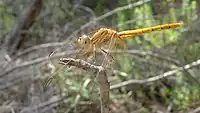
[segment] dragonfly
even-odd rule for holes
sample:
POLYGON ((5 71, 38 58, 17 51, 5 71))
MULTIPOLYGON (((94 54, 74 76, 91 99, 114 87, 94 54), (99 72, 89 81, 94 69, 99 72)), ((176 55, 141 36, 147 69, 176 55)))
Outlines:
MULTIPOLYGON (((113 46, 119 47, 121 49, 125 49, 125 39, 128 39, 133 38, 136 36, 141 35, 145 33, 149 33, 151 32, 164 30, 168 29, 175 28, 183 26, 183 22, 179 22, 181 23, 176 23, 164 24, 151 27, 142 28, 134 30, 127 30, 119 32, 118 32, 115 30, 107 28, 101 28, 99 29, 95 32, 90 35, 83 35, 78 38, 74 41, 76 44, 80 49, 79 53, 78 51, 78 56, 80 53, 80 55, 85 57, 87 58, 91 56, 93 56, 95 60, 97 52, 99 51, 105 55, 105 57, 111 57, 106 59, 112 59, 112 62, 114 59, 112 55, 110 55, 109 50, 110 50, 114 47, 113 46), (104 50, 105 45, 106 46, 110 46, 108 47, 108 51, 104 50)), ((50 78, 49 78, 46 84, 46 85, 54 78, 52 77, 50 78)), ((64 64, 67 65, 67 63, 64 64)))
POLYGON ((82 52, 82 55, 88 57, 92 55, 95 59, 96 57, 96 53, 99 51, 106 54, 106 55, 111 57, 113 60, 113 58, 109 53, 109 51, 105 51, 103 48, 104 46, 111 45, 109 49, 109 50, 112 49, 113 46, 119 47, 120 49, 124 49, 125 47, 125 39, 129 39, 134 37, 138 35, 141 35, 145 33, 149 33, 155 31, 159 31, 168 29, 175 28, 183 26, 183 22, 179 22, 181 23, 176 23, 164 24, 151 27, 149 27, 133 30, 129 30, 118 32, 114 30, 107 28, 101 28, 98 30, 92 35, 83 35, 76 40, 75 43, 81 48, 80 53, 82 52))

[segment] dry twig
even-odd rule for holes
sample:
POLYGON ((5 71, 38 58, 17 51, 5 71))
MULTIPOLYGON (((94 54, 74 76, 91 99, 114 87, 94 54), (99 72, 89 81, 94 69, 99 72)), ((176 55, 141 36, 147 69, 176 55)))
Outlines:
POLYGON ((197 107, 197 108, 189 112, 190 113, 199 113, 200 111, 200 107, 197 107))
POLYGON ((180 71, 184 71, 190 69, 194 67, 196 67, 200 65, 200 59, 198 60, 193 62, 182 67, 177 68, 173 70, 166 72, 162 74, 158 75, 157 76, 142 80, 130 80, 117 84, 111 86, 110 88, 111 90, 121 88, 121 87, 133 84, 145 84, 157 81, 164 78, 171 76, 176 73, 180 71))
MULTIPOLYGON (((11 73, 17 69, 27 67, 29 66, 38 64, 44 61, 50 60, 49 59, 49 56, 44 56, 46 57, 41 57, 34 60, 27 61, 19 64, 19 65, 14 66, 5 70, 6 71, 0 74, 0 78, 7 75, 11 73)), ((65 52, 64 52, 56 54, 50 58, 51 59, 53 59, 66 55, 74 54, 72 53, 76 51, 67 51, 65 52)))
POLYGON ((78 59, 66 58, 61 58, 60 61, 61 64, 66 65, 73 66, 83 69, 87 71, 92 71, 94 73, 99 73, 98 77, 97 75, 97 80, 100 86, 100 95, 101 109, 101 113, 109 113, 109 107, 108 109, 109 101, 109 84, 108 79, 106 74, 106 70, 101 66, 96 66, 89 63, 83 60, 78 59))
POLYGON ((119 50, 121 51, 117 50, 119 51, 111 51, 111 53, 119 54, 124 53, 132 54, 142 56, 149 56, 157 58, 161 60, 162 60, 173 63, 174 64, 177 66, 181 64, 180 63, 179 61, 167 56, 161 55, 161 54, 149 51, 135 50, 129 50, 123 51, 119 50))

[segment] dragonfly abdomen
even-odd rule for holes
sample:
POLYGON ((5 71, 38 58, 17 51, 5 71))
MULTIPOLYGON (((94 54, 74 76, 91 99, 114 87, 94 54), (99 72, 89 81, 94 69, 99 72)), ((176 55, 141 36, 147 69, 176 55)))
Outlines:
POLYGON ((119 38, 130 38, 134 36, 139 35, 146 33, 153 32, 154 31, 158 31, 172 28, 176 28, 181 26, 184 24, 182 23, 174 23, 170 24, 165 24, 152 27, 142 28, 143 29, 129 30, 120 32, 117 34, 121 37, 119 38))

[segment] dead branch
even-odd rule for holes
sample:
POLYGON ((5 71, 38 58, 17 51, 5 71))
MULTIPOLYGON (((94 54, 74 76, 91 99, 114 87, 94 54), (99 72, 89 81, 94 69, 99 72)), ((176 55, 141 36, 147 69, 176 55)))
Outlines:
POLYGON ((68 51, 64 52, 56 54, 51 57, 47 56, 38 58, 37 59, 28 61, 21 63, 20 64, 4 70, 6 71, 4 72, 1 74, 0 73, 0 78, 7 75, 11 73, 17 69, 26 67, 38 64, 44 62, 42 61, 46 61, 50 59, 54 59, 62 56, 67 55, 73 54, 74 51, 68 51))
POLYGON ((109 113, 109 107, 108 109, 109 101, 109 84, 108 79, 106 74, 106 70, 101 66, 96 66, 89 63, 83 60, 70 58, 61 58, 60 61, 61 64, 66 65, 73 66, 83 69, 87 71, 92 71, 94 73, 99 73, 98 77, 97 75, 97 80, 100 86, 100 95, 101 109, 101 113, 109 113))
POLYGON ((9 106, 3 105, 1 106, 0 107, 0 112, 3 113, 15 113, 14 109, 10 106, 8 105, 9 106))
POLYGON ((158 53, 156 53, 149 51, 135 50, 128 50, 124 51, 119 50, 115 51, 111 51, 111 53, 119 54, 124 53, 132 54, 140 56, 149 56, 157 58, 161 60, 162 60, 173 63, 174 64, 177 66, 181 65, 180 64, 180 62, 179 61, 167 56, 164 56, 158 53))
POLYGON ((51 43, 47 43, 33 46, 24 50, 21 52, 17 53, 16 57, 12 59, 15 59, 29 53, 33 51, 45 48, 52 47, 56 47, 54 46, 58 47, 56 46, 62 46, 65 44, 61 42, 55 42, 51 43))
MULTIPOLYGON (((165 54, 165 56, 158 53, 153 52, 149 51, 134 50, 127 50, 126 53, 131 54, 137 55, 140 56, 149 56, 157 58, 157 59, 169 62, 177 66, 178 67, 179 67, 183 66, 181 62, 177 60, 172 58, 173 57, 167 56, 165 54)), ((199 81, 194 78, 194 76, 192 76, 192 75, 188 70, 184 69, 183 71, 187 73, 188 73, 188 77, 190 78, 198 84, 200 85, 199 81)), ((123 53, 123 51, 113 51, 113 53, 118 53, 116 54, 120 53, 123 53)))
MULTIPOLYGON (((182 65, 179 61, 170 57, 165 55, 165 56, 158 53, 153 52, 149 51, 134 50, 126 50, 125 52, 120 50, 121 51, 117 50, 119 51, 113 51, 111 52, 117 54, 121 53, 125 53, 132 54, 140 56, 149 56, 157 58, 157 59, 169 62, 177 66, 177 67, 181 67, 182 65)), ((195 79, 192 75, 188 70, 184 70, 187 74, 188 72, 188 77, 192 79, 193 81, 200 85, 199 81, 195 79)))
POLYGON ((198 60, 193 62, 182 67, 177 68, 173 70, 166 72, 162 74, 158 75, 157 76, 142 80, 130 80, 117 84, 110 86, 110 88, 111 90, 120 88, 128 85, 135 84, 145 84, 157 81, 164 78, 171 76, 176 73, 180 71, 184 71, 190 69, 194 67, 196 67, 200 65, 200 59, 198 60))
POLYGON ((8 52, 10 53, 8 54, 13 54, 15 51, 19 46, 25 35, 25 34, 20 32, 23 30, 28 30, 35 22, 43 6, 43 0, 35 0, 28 10, 22 15, 14 27, 10 32, 8 36, 8 38, 6 44, 7 48, 6 46, 8 52))
POLYGON ((190 113, 199 113, 200 111, 200 107, 197 107, 197 108, 189 112, 190 113))

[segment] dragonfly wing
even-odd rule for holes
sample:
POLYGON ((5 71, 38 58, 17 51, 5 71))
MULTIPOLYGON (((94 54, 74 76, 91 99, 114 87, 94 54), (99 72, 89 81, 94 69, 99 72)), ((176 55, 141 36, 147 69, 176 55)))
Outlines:
POLYGON ((115 44, 115 45, 121 49, 125 49, 125 43, 123 39, 117 38, 115 44))
POLYGON ((103 29, 102 27, 101 29, 96 32, 91 38, 91 42, 94 44, 96 44, 96 46, 101 46, 101 44, 102 44, 110 37, 106 36, 108 35, 108 31, 103 29))

